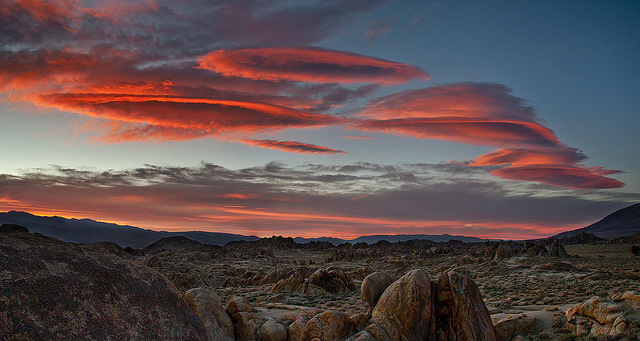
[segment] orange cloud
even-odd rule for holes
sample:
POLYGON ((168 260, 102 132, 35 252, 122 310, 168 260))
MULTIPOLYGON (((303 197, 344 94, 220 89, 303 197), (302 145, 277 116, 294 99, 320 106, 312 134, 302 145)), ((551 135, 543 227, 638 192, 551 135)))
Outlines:
POLYGON ((558 148, 536 149, 512 149, 502 148, 492 152, 478 156, 470 163, 473 166, 507 165, 505 164, 516 165, 549 164, 574 164, 586 160, 586 156, 576 149, 567 147, 556 147, 558 148))
POLYGON ((242 142, 250 145, 273 149, 304 154, 344 154, 345 152, 335 149, 301 142, 295 141, 279 141, 268 139, 257 140, 245 139, 238 139, 242 142))
POLYGON ((320 83, 360 83, 401 84, 415 79, 425 81, 429 79, 429 75, 420 69, 411 65, 383 60, 357 54, 318 48, 306 47, 274 47, 267 48, 228 50, 220 50, 209 53, 200 58, 199 64, 201 68, 210 69, 226 76, 230 76, 277 81, 285 80, 320 83))
MULTIPOLYGON (((63 110, 82 113, 97 118, 105 118, 122 122, 147 124, 169 129, 181 129, 194 130, 213 135, 223 131, 232 132, 251 132, 281 129, 289 127, 314 127, 335 124, 341 121, 339 117, 317 114, 312 114, 289 108, 259 103, 238 101, 218 100, 202 98, 190 98, 171 96, 114 94, 76 93, 42 95, 38 97, 37 104, 54 107, 63 110)), ((157 132, 162 133, 160 128, 157 132)))

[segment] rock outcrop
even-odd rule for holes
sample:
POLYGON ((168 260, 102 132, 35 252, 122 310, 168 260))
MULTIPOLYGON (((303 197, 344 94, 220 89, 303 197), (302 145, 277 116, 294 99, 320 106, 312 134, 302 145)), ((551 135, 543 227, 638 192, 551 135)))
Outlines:
POLYGON ((372 323, 364 330, 377 340, 391 340, 395 341, 406 340, 430 340, 435 333, 436 322, 435 317, 435 303, 432 297, 431 281, 426 273, 420 269, 410 271, 393 283, 384 291, 372 312, 372 323))
POLYGON ((380 297, 389 285, 398 279, 394 276, 383 271, 370 274, 363 279, 361 286, 361 293, 363 300, 367 303, 369 307, 368 312, 371 313, 372 312, 380 297))
POLYGON ((566 327, 578 336, 590 334, 594 336, 607 335, 616 335, 621 333, 628 327, 628 320, 623 306, 614 302, 598 296, 595 296, 590 299, 582 303, 569 308, 566 313, 567 321, 566 327))
POLYGON ((561 242, 556 239, 551 245, 549 248, 548 256, 553 257, 568 257, 568 254, 561 242))
POLYGON ((505 317, 499 320, 494 324, 496 337, 497 341, 510 341, 517 337, 529 337, 535 334, 538 330, 538 321, 533 317, 522 314, 518 314, 505 317))
POLYGON ((108 252, 97 252, 69 243, 45 236, 25 233, 0 233, 0 330, 0 334, 9 339, 32 340, 70 340, 74 339, 117 340, 207 340, 205 328, 198 316, 187 304, 173 285, 162 275, 138 262, 129 260, 108 252))
POLYGON ((335 341, 342 340, 352 332, 353 326, 349 316, 342 312, 332 310, 328 310, 313 317, 307 322, 304 328, 304 334, 307 340, 313 340, 317 338, 324 341, 335 341))
POLYGON ((223 307, 219 299, 215 293, 205 288, 194 288, 187 291, 184 296, 189 305, 200 317, 206 329, 209 341, 234 341, 234 334, 233 325, 229 316, 223 307))
POLYGON ((469 340, 495 340, 495 330, 488 311, 479 290, 468 273, 456 270, 451 270, 441 275, 438 280, 435 299, 437 308, 436 315, 439 338, 446 334, 446 340, 456 341, 469 340))
POLYGON ((336 294, 355 290, 356 286, 350 276, 340 268, 319 269, 308 275, 309 268, 301 267, 294 271, 279 272, 275 271, 266 276, 263 282, 266 283, 280 277, 286 277, 277 281, 271 288, 271 292, 275 293, 279 293, 284 291, 293 293, 314 295, 329 294, 336 294))

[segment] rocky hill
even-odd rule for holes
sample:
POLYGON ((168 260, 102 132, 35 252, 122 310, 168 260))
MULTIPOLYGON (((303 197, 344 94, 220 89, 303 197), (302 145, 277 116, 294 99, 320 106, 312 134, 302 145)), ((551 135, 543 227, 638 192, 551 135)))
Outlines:
POLYGON ((599 221, 586 227, 561 233, 555 236, 557 238, 569 237, 583 233, 591 233, 598 237, 608 239, 612 239, 629 236, 640 231, 640 203, 627 207, 619 210, 610 214, 599 221))

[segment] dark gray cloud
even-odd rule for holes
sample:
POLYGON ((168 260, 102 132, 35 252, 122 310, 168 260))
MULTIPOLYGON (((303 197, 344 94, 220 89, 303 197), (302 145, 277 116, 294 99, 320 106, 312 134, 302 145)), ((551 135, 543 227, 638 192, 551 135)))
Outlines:
POLYGON ((578 227, 595 221, 614 211, 640 199, 639 195, 606 193, 597 190, 581 191, 517 182, 499 181, 487 173, 490 168, 469 167, 462 164, 415 164, 383 165, 371 163, 344 165, 305 164, 294 166, 273 162, 263 166, 234 170, 207 163, 197 167, 165 167, 149 165, 129 170, 98 171, 59 167, 26 171, 20 175, 0 175, 0 203, 3 208, 40 212, 73 212, 75 216, 99 217, 116 221, 137 222, 149 227, 159 224, 185 228, 277 234, 324 235, 337 230, 354 235, 369 234, 374 232, 479 234, 488 237, 520 236, 524 238, 551 234, 568 227, 578 227), (469 172, 461 172, 460 167, 474 168, 469 172))

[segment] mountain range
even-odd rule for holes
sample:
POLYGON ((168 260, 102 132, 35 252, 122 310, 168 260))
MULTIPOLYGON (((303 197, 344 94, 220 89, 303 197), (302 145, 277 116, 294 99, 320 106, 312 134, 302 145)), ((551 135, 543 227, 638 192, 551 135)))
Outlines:
MULTIPOLYGON (((171 232, 167 231, 156 231, 128 225, 121 225, 86 219, 71 219, 55 216, 40 216, 18 211, 11 211, 0 214, 0 224, 15 224, 27 227, 29 231, 39 233, 66 241, 81 243, 88 243, 100 241, 109 241, 124 247, 142 248, 156 242, 162 238, 174 236, 183 236, 201 243, 221 246, 233 241, 253 241, 261 238, 254 236, 246 236, 238 234, 198 231, 171 232)), ((586 227, 561 233, 553 237, 560 238, 570 237, 586 233, 590 233, 600 238, 611 239, 633 235, 640 230, 640 203, 619 210, 607 216, 601 220, 586 227)), ((343 239, 330 237, 308 238, 297 237, 293 240, 298 243, 321 242, 329 242, 336 245, 348 242, 353 244, 361 242, 372 244, 382 240, 393 242, 399 242, 417 239, 425 239, 437 242, 453 240, 468 242, 476 242, 484 240, 476 237, 462 236, 445 234, 439 235, 413 234, 411 235, 381 235, 361 236, 354 239, 343 239)))

